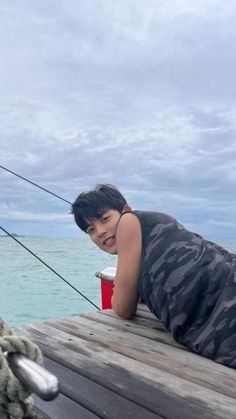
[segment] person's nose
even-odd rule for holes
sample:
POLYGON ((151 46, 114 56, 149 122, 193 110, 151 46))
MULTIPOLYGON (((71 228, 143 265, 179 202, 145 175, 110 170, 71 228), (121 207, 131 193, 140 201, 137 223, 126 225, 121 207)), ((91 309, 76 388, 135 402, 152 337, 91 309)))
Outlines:
POLYGON ((106 228, 105 224, 104 224, 100 222, 98 222, 96 226, 96 230, 98 237, 102 237, 106 232, 106 228))

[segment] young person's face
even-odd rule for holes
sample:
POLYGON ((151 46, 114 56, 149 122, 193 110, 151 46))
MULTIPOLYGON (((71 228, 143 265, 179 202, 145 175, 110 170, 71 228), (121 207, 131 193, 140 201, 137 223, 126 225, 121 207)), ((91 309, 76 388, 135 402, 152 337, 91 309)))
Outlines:
POLYGON ((121 214, 118 210, 109 209, 104 212, 102 216, 98 219, 90 220, 88 223, 88 227, 86 231, 92 241, 102 250, 112 255, 117 254, 116 241, 116 231, 118 222, 121 214))

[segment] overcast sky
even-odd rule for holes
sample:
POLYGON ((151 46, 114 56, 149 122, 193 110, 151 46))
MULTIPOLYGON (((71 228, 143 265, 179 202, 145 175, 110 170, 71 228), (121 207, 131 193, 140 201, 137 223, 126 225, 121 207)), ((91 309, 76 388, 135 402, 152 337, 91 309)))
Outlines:
MULTIPOLYGON (((214 241, 236 241, 236 4, 235 0, 162 0, 1 0, 0 7, 1 22, 0 29, 0 164, 10 169, 71 201, 81 192, 91 188, 97 183, 111 183, 119 187, 134 208, 162 211, 173 215, 188 228, 214 241)), ((0 221, 3 227, 14 233, 28 235, 80 237, 81 234, 71 218, 69 205, 0 169, 1 183, 0 221)))

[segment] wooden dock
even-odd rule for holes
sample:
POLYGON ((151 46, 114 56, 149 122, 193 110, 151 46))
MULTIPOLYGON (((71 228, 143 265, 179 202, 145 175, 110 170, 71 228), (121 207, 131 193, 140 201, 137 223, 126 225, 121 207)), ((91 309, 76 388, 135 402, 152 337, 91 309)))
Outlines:
POLYGON ((19 331, 40 346, 44 354, 45 366, 59 378, 61 386, 61 392, 57 399, 51 402, 45 402, 34 396, 35 407, 52 419, 78 419, 113 418, 152 419, 157 418, 174 419, 231 419, 236 418, 236 371, 190 352, 175 342, 157 319, 141 304, 134 319, 127 321, 120 319, 110 310, 86 314, 61 320, 55 320, 25 327, 19 331))

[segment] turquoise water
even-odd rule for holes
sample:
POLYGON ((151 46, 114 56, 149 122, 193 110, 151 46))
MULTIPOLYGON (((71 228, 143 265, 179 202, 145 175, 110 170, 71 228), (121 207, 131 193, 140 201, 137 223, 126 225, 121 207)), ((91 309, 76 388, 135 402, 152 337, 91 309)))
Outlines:
MULTIPOLYGON (((0 237, 0 267, 1 291, 0 316, 5 319, 11 327, 40 322, 49 319, 55 319, 91 311, 97 311, 94 307, 46 267, 12 239, 7 237, 0 237)), ((100 281, 94 274, 109 266, 116 266, 116 258, 100 251, 88 240, 73 238, 19 238, 20 241, 74 286, 100 307, 100 281)))
MULTIPOLYGON (((9 237, 0 237, 0 267, 1 291, 0 316, 4 318, 11 327, 40 322, 49 319, 54 319, 79 314, 83 312, 96 311, 96 309, 40 262, 9 237)), ((22 243, 29 248, 61 275, 100 307, 100 285, 99 280, 94 274, 109 266, 116 266, 116 257, 108 255, 100 251, 88 240, 76 238, 18 238, 22 243)), ((224 247, 236 254, 236 243, 223 243, 224 247)))

